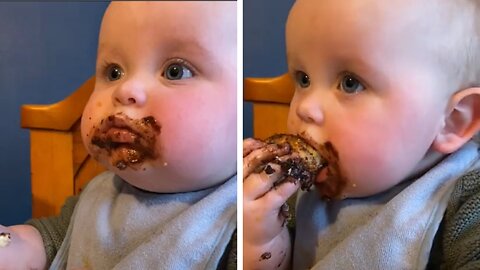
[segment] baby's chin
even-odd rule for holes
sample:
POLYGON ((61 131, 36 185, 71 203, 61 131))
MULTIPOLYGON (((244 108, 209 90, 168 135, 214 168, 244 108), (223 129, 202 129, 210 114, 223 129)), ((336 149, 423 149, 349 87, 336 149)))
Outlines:
POLYGON ((218 181, 210 179, 206 180, 183 176, 173 166, 169 168, 169 164, 161 164, 148 162, 142 166, 144 169, 140 170, 136 170, 132 168, 121 170, 109 165, 109 169, 129 184, 141 190, 157 193, 171 193, 192 192, 213 187, 225 181, 225 179, 219 179, 218 181))
POLYGON ((372 185, 364 186, 364 183, 355 180, 355 178, 343 176, 347 174, 344 173, 333 174, 328 171, 331 168, 327 168, 319 173, 316 178, 314 183, 316 192, 320 195, 321 199, 329 201, 341 200, 351 198, 358 198, 367 197, 373 195, 379 191, 376 190, 372 190, 372 185))
POLYGON ((395 184, 387 186, 383 186, 381 187, 374 184, 359 183, 351 182, 345 183, 341 191, 337 192, 335 197, 331 197, 325 196, 325 190, 317 189, 321 197, 328 200, 330 199, 334 200, 355 199, 359 199, 366 198, 378 195, 383 193, 387 191, 396 186, 395 184))
POLYGON ((375 192, 373 192, 361 190, 354 185, 348 187, 344 187, 340 190, 335 190, 335 187, 333 188, 329 186, 321 185, 316 185, 316 190, 322 200, 329 201, 337 201, 347 199, 363 198, 371 196, 375 194, 375 192))

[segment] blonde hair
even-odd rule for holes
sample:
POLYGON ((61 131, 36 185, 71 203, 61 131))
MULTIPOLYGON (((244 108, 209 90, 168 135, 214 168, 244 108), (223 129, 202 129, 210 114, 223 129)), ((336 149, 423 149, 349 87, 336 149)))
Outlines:
MULTIPOLYGON (((480 0, 462 0, 466 2, 464 6, 463 11, 470 10, 469 15, 471 16, 470 20, 470 36, 466 37, 464 59, 465 62, 463 74, 463 78, 465 83, 464 88, 471 87, 480 87, 480 0)), ((472 139, 480 144, 480 130, 472 139)), ((457 0, 453 0, 454 2, 457 0)))
MULTIPOLYGON (((445 65, 448 76, 452 83, 451 94, 461 90, 473 87, 480 87, 480 0, 433 0, 428 4, 442 6, 443 11, 441 15, 446 15, 443 20, 448 20, 448 25, 445 30, 446 40, 445 45, 440 47, 439 56, 441 59, 441 64, 445 65)), ((471 138, 480 144, 480 131, 471 138)))
POLYGON ((455 89, 452 89, 454 92, 471 87, 480 87, 480 0, 435 0, 434 2, 443 6, 445 14, 444 20, 448 20, 449 29, 445 29, 446 40, 447 45, 441 47, 446 51, 440 52, 442 63, 446 64, 455 83, 455 89))

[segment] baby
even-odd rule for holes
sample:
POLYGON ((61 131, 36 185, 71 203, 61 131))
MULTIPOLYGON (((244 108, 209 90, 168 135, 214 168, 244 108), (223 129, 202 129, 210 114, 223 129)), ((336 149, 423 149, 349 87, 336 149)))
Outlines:
POLYGON ((479 144, 471 139, 480 129, 480 2, 473 0, 403 0, 335 1, 297 0, 289 15, 286 27, 286 40, 289 71, 296 86, 288 117, 289 133, 300 135, 317 148, 329 141, 337 153, 343 184, 337 178, 321 172, 315 179, 315 189, 309 192, 299 191, 296 204, 296 230, 293 247, 287 227, 283 226, 286 214, 283 204, 300 186, 289 180, 272 189, 272 185, 284 175, 273 158, 281 159, 290 156, 288 148, 251 139, 244 140, 244 228, 244 269, 406 269, 460 269, 478 269, 480 262, 480 166, 479 144), (325 186, 340 186, 335 194, 326 194, 325 186), (259 163, 268 164, 262 173, 254 169, 259 163))
POLYGON ((93 178, 78 198, 69 199, 58 217, 29 221, 29 225, 19 225, 0 229, 4 234, 0 251, 0 269, 43 269, 49 266, 54 269, 216 269, 234 265, 235 252, 231 244, 236 224, 236 2, 115 2, 107 8, 101 25, 96 68, 96 86, 83 113, 81 127, 83 141, 89 152, 110 171, 93 178))

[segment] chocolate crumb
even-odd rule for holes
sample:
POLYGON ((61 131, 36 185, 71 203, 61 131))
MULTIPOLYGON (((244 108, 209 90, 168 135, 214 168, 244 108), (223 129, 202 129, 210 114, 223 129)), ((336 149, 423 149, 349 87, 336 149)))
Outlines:
POLYGON ((284 227, 292 217, 292 216, 289 210, 290 207, 289 207, 288 203, 284 203, 281 207, 280 210, 280 214, 283 218, 284 216, 284 220, 282 224, 282 227, 284 227))
POLYGON ((267 175, 273 174, 275 172, 275 168, 274 170, 270 165, 267 165, 264 169, 264 170, 267 175))
POLYGON ((266 252, 262 254, 259 261, 266 260, 270 259, 271 258, 271 254, 270 252, 266 252))
POLYGON ((274 184, 279 185, 286 181, 291 182, 295 184, 300 183, 302 191, 303 190, 309 191, 313 185, 313 182, 315 177, 315 173, 311 173, 305 166, 304 161, 300 158, 292 158, 280 163, 281 168, 285 175, 285 177, 279 181, 274 184))
POLYGON ((160 132, 160 127, 156 122, 155 118, 152 116, 147 116, 142 119, 145 124, 151 126, 155 131, 160 132))
POLYGON ((118 161, 115 165, 118 169, 123 170, 127 168, 127 164, 122 160, 118 161))
POLYGON ((277 266, 277 268, 280 268, 284 261, 285 261, 286 255, 287 255, 285 251, 284 250, 281 252, 281 256, 283 254, 282 258, 280 262, 277 266))

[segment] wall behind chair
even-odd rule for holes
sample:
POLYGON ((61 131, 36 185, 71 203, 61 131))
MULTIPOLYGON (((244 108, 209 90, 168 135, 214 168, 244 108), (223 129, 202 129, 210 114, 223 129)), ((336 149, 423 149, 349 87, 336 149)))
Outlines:
MULTIPOLYGON (((275 0, 266 0, 262 1, 248 0, 244 0, 243 28, 244 30, 244 77, 271 77, 281 75, 287 71, 285 44, 285 23, 290 9, 295 0, 285 0, 281 1, 275 0)), ((243 133, 244 137, 251 137, 253 133, 252 130, 252 108, 250 103, 244 102, 244 129, 243 133)))
POLYGON ((20 105, 25 104, 49 104, 62 100, 78 87, 95 72, 95 62, 98 32, 102 16, 107 4, 94 2, 74 3, 51 2, 43 3, 16 3, 0 2, 0 114, 3 118, 0 122, 0 189, 0 224, 7 225, 22 223, 31 217, 30 163, 29 158, 29 132, 20 128, 20 105))

